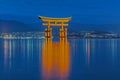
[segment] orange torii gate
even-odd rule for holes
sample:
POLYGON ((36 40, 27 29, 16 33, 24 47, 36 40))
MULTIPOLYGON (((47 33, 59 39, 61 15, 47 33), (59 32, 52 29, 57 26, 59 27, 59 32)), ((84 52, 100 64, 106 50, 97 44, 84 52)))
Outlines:
POLYGON ((39 16, 39 20, 40 18, 44 23, 41 25, 49 27, 45 29, 45 37, 47 38, 51 38, 52 36, 52 30, 51 26, 60 26, 61 27, 60 30, 60 38, 67 38, 67 28, 63 28, 66 26, 68 26, 67 21, 68 23, 71 19, 71 17, 63 18, 53 18, 49 17, 39 16))

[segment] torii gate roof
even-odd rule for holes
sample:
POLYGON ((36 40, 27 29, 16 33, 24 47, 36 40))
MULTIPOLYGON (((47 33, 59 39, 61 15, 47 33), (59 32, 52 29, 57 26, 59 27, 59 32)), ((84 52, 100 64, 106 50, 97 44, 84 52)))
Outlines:
POLYGON ((67 22, 71 20, 71 17, 61 18, 55 18, 42 16, 39 16, 39 19, 43 20, 41 21, 49 22, 47 21, 53 22, 57 21, 58 22, 67 22))

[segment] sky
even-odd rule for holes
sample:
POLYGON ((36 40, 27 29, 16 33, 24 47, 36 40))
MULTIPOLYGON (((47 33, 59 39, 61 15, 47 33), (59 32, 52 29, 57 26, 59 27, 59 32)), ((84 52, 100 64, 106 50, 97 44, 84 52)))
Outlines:
POLYGON ((5 14, 24 16, 31 16, 36 17, 40 15, 42 16, 55 17, 67 17, 71 16, 72 18, 72 22, 74 22, 84 24, 119 24, 120 22, 120 0, 0 0, 0 14, 5 14))

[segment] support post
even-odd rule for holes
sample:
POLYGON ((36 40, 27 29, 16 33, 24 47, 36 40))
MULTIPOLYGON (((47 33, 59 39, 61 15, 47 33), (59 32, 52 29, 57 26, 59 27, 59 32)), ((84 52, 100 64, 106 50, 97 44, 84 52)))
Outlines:
POLYGON ((61 28, 60 31, 60 38, 67 38, 67 28, 61 28))
POLYGON ((46 38, 52 38, 52 28, 46 28, 44 32, 45 39, 46 38))

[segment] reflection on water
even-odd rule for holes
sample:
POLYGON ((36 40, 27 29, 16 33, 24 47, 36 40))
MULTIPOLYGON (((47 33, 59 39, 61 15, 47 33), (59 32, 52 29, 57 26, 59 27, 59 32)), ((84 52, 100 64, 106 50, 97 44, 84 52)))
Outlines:
POLYGON ((61 38, 59 42, 52 42, 52 40, 48 38, 49 39, 46 39, 43 46, 42 59, 42 76, 43 80, 55 79, 60 80, 67 80, 67 79, 69 75, 70 59, 69 44, 67 40, 62 39, 61 38))
POLYGON ((8 52, 8 43, 5 39, 4 44, 4 65, 8 64, 5 62, 7 62, 8 52))
POLYGON ((41 55, 42 46, 43 40, 26 39, 20 40, 22 39, 17 40, 11 39, 3 39, 5 40, 0 40, 0 72, 1 70, 0 75, 0 80, 27 80, 34 79, 32 80, 36 79, 35 80, 39 79, 39 75, 38 77, 40 67, 38 66, 39 62, 40 58, 39 60, 39 55, 41 55), (32 76, 28 76, 33 73, 34 73, 32 76))
POLYGON ((12 52, 12 43, 10 39, 10 41, 4 40, 4 68, 7 69, 8 69, 8 65, 10 69, 11 66, 11 62, 12 52))
POLYGON ((110 41, 109 44, 108 43, 112 56, 112 64, 114 64, 115 60, 116 58, 117 60, 117 56, 118 50, 117 51, 118 47, 118 45, 117 47, 118 43, 117 41, 119 40, 115 39, 111 39, 113 40, 108 40, 110 41))
POLYGON ((4 39, 0 39, 0 80, 49 80, 109 80, 111 79, 116 80, 120 80, 119 73, 120 75, 120 39, 69 39, 68 41, 63 39, 60 39, 60 41, 53 41, 49 38, 44 40, 30 39, 4 39))
POLYGON ((87 63, 89 66, 90 60, 90 46, 91 48, 90 43, 90 39, 86 39, 86 52, 87 56, 86 54, 87 58, 87 63))

